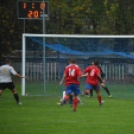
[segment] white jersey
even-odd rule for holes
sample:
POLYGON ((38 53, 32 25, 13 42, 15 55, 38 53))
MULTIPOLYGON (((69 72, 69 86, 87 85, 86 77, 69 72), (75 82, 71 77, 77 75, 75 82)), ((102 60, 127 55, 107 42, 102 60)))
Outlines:
POLYGON ((7 65, 4 65, 0 66, 0 83, 5 83, 12 82, 12 78, 11 74, 16 75, 14 74, 18 74, 17 73, 12 66, 5 64, 7 65))

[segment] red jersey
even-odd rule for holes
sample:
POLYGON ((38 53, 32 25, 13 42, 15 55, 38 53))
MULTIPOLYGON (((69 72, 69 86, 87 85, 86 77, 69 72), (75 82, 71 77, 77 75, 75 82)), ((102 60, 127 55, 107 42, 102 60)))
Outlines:
POLYGON ((82 74, 81 70, 78 65, 74 64, 68 64, 70 65, 66 66, 64 73, 65 77, 66 75, 65 81, 65 85, 68 86, 70 84, 75 84, 79 85, 80 84, 78 78, 78 76, 79 78, 82 74))
POLYGON ((86 79, 87 84, 96 85, 98 85, 99 80, 98 82, 98 76, 100 76, 100 69, 94 65, 92 65, 88 67, 84 70, 84 73, 88 73, 87 81, 86 79))

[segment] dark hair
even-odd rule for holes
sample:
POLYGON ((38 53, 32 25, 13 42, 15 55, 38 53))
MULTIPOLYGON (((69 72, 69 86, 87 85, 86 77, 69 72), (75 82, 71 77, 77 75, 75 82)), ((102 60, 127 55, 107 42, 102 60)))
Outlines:
POLYGON ((100 65, 99 61, 94 61, 94 65, 99 66, 100 65))
POLYGON ((5 63, 10 63, 12 61, 8 58, 6 58, 5 61, 5 63))
POLYGON ((72 56, 69 60, 70 63, 74 63, 75 64, 76 63, 76 59, 73 57, 72 56))

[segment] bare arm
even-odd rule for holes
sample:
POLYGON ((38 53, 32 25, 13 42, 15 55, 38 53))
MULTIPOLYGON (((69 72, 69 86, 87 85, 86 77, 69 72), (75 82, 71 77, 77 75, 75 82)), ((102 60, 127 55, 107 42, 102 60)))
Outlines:
POLYGON ((25 76, 21 76, 21 75, 17 73, 17 74, 14 75, 20 78, 27 78, 25 76))
POLYGON ((103 83, 105 82, 100 75, 99 77, 98 75, 98 78, 102 84, 103 83))
POLYGON ((83 77, 89 76, 88 75, 88 73, 84 73, 80 76, 83 77))
POLYGON ((65 74, 64 74, 59 84, 60 86, 62 84, 65 79, 66 75, 65 77, 65 74))

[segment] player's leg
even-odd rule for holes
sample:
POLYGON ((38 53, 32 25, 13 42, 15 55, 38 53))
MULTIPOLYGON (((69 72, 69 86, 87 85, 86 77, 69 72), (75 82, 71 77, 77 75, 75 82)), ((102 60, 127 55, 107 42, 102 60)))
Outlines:
POLYGON ((73 93, 70 93, 69 98, 69 103, 71 107, 73 104, 73 93))
POLYGON ((79 100, 76 94, 75 96, 74 94, 73 105, 74 103, 73 107, 73 111, 76 111, 78 103, 79 103, 79 100))
POLYGON ((56 104, 61 105, 62 105, 66 103, 65 99, 63 98, 62 97, 58 103, 56 104))
POLYGON ((69 99, 70 107, 73 103, 73 97, 72 92, 73 94, 72 88, 72 84, 71 84, 67 86, 66 89, 66 95, 70 96, 69 97, 69 99))
POLYGON ((61 99, 59 100, 61 101, 56 104, 61 105, 62 105, 66 103, 65 97, 66 95, 66 91, 63 91, 63 94, 61 99))
POLYGON ((96 86, 94 86, 95 92, 96 90, 97 98, 98 100, 100 105, 102 105, 103 104, 102 97, 100 93, 100 86, 98 85, 96 86))
POLYGON ((11 90, 14 96, 15 101, 16 99, 17 104, 21 105, 22 104, 19 100, 19 96, 16 89, 14 88, 15 89, 11 90))
POLYGON ((106 83, 101 83, 102 88, 105 90, 109 97, 112 97, 108 88, 105 84, 106 83))
POLYGON ((74 88, 73 92, 74 94, 73 105, 73 111, 76 111, 79 101, 78 96, 80 94, 80 90, 79 86, 74 84, 73 87, 74 85, 73 90, 74 88))
POLYGON ((15 90, 15 86, 13 82, 9 82, 11 83, 7 83, 7 88, 8 88, 12 91, 14 98, 17 103, 17 104, 21 105, 22 104, 19 100, 19 96, 16 89, 15 90))
POLYGON ((0 83, 0 96, 1 96, 3 92, 6 87, 5 83, 0 83))
POLYGON ((93 94, 93 89, 91 89, 90 91, 90 95, 92 98, 93 94))
POLYGON ((86 83, 85 87, 86 87, 84 91, 83 91, 81 95, 84 96, 84 95, 88 95, 89 98, 90 91, 91 87, 90 89, 89 84, 86 83))
POLYGON ((2 95, 3 91, 4 90, 0 89, 0 97, 2 95))
POLYGON ((17 103, 19 102, 19 97, 17 92, 15 88, 11 90, 17 103))
POLYGON ((79 104, 83 104, 80 97, 78 95, 78 98, 79 104))

